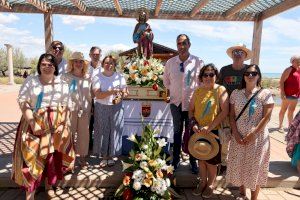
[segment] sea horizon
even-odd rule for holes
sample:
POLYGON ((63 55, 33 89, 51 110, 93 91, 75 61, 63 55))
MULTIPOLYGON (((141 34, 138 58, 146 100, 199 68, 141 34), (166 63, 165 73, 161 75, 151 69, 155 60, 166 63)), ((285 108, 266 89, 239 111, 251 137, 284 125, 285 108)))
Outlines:
POLYGON ((262 77, 265 78, 280 78, 282 73, 263 73, 262 71, 262 77))

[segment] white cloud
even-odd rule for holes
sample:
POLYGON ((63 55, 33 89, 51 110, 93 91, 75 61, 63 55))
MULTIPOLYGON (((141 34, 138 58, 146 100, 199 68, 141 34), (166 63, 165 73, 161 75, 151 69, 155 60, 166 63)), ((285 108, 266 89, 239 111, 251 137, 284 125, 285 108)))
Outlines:
POLYGON ((62 20, 62 23, 68 25, 72 26, 76 31, 80 30, 84 30, 86 25, 93 24, 96 22, 95 17, 89 16, 60 16, 62 20))
POLYGON ((11 14, 4 14, 0 13, 0 24, 8 24, 13 23, 19 20, 19 17, 15 16, 17 15, 11 14))
MULTIPOLYGON (((0 36, 1 34, 0 40, 0 44, 10 44, 15 48, 20 48, 26 57, 34 57, 38 56, 45 51, 44 48, 44 38, 41 38, 33 36, 32 35, 30 31, 17 29, 18 28, 11 28, 4 25, 0 24, 0 36)), ((4 48, 4 46, 1 46, 0 48, 4 48)))
POLYGON ((277 16, 279 17, 274 17, 272 18, 267 22, 268 26, 267 28, 272 34, 277 36, 278 37, 284 36, 290 39, 296 40, 300 40, 299 36, 300 30, 300 18, 296 19, 287 18, 281 17, 277 16))

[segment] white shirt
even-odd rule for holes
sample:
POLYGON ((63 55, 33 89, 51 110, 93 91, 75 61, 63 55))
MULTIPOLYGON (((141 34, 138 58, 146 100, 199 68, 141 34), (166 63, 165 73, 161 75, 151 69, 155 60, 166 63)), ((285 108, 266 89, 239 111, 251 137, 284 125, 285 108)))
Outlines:
POLYGON ((194 91, 199 85, 199 80, 198 78, 200 71, 204 64, 202 60, 197 57, 190 54, 188 58, 183 64, 184 72, 180 72, 180 65, 182 62, 179 58, 179 56, 176 56, 168 60, 165 66, 163 77, 163 83, 166 88, 170 90, 170 103, 174 104, 178 107, 182 103, 182 111, 189 111, 189 103, 191 98, 194 91))
POLYGON ((18 103, 20 104, 24 102, 28 102, 29 103, 31 108, 34 109, 37 105, 38 97, 41 93, 42 92, 43 93, 42 98, 41 104, 39 108, 51 107, 64 106, 72 107, 72 102, 69 93, 69 87, 68 83, 64 80, 61 79, 61 76, 55 76, 54 80, 54 84, 44 85, 40 82, 39 78, 39 74, 35 76, 31 76, 27 77, 27 78, 20 89, 18 99, 18 103))
MULTIPOLYGON (((126 81, 123 75, 117 72, 114 72, 114 73, 112 76, 108 77, 104 75, 102 74, 104 73, 99 73, 98 75, 93 78, 92 85, 93 90, 97 90, 99 89, 102 91, 106 91, 114 89, 121 89, 121 90, 127 87, 126 82, 126 81)), ((95 99, 96 102, 106 105, 113 105, 113 103, 112 102, 115 97, 115 95, 110 95, 105 98, 101 99, 95 99)))
POLYGON ((103 67, 102 69, 101 64, 100 61, 96 67, 95 69, 91 64, 91 61, 88 66, 88 73, 89 73, 91 78, 93 79, 97 74, 98 76, 98 74, 103 72, 103 67))
POLYGON ((59 75, 63 74, 67 72, 67 63, 68 65, 67 61, 67 59, 66 61, 63 57, 62 60, 58 65, 59 75))

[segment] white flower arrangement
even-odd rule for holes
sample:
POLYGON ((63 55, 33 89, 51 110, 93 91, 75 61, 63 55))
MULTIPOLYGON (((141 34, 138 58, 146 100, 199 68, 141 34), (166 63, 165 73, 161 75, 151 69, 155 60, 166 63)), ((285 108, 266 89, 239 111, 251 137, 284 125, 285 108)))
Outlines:
POLYGON ((128 85, 139 86, 146 86, 150 87, 157 88, 159 87, 164 88, 163 83, 163 77, 164 67, 161 60, 153 58, 147 59, 144 57, 140 58, 140 57, 136 55, 131 58, 125 59, 119 59, 117 67, 117 71, 123 73, 128 85))
POLYGON ((171 185, 170 179, 172 176, 174 170, 173 166, 167 164, 166 155, 162 153, 162 149, 166 144, 165 139, 156 139, 154 130, 148 125, 144 129, 141 139, 138 141, 134 134, 127 139, 135 143, 134 144, 135 148, 129 152, 129 158, 122 162, 123 166, 123 171, 126 173, 123 179, 122 183, 116 192, 114 197, 121 199, 132 199, 137 200, 142 199, 147 196, 147 199, 171 199, 171 193, 169 189, 171 185))

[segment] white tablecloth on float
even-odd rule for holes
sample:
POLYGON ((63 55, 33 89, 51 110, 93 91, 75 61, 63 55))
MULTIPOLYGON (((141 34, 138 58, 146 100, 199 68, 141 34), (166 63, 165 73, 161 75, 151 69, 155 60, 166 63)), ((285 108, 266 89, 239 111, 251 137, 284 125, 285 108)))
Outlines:
POLYGON ((165 137, 169 140, 166 141, 173 143, 173 124, 172 117, 169 105, 163 101, 155 101, 133 100, 123 100, 124 110, 124 127, 123 136, 129 136, 133 134, 141 135, 142 131, 142 103, 146 102, 151 104, 151 112, 149 117, 144 117, 144 125, 150 124, 154 130, 158 130, 158 137, 165 137))

